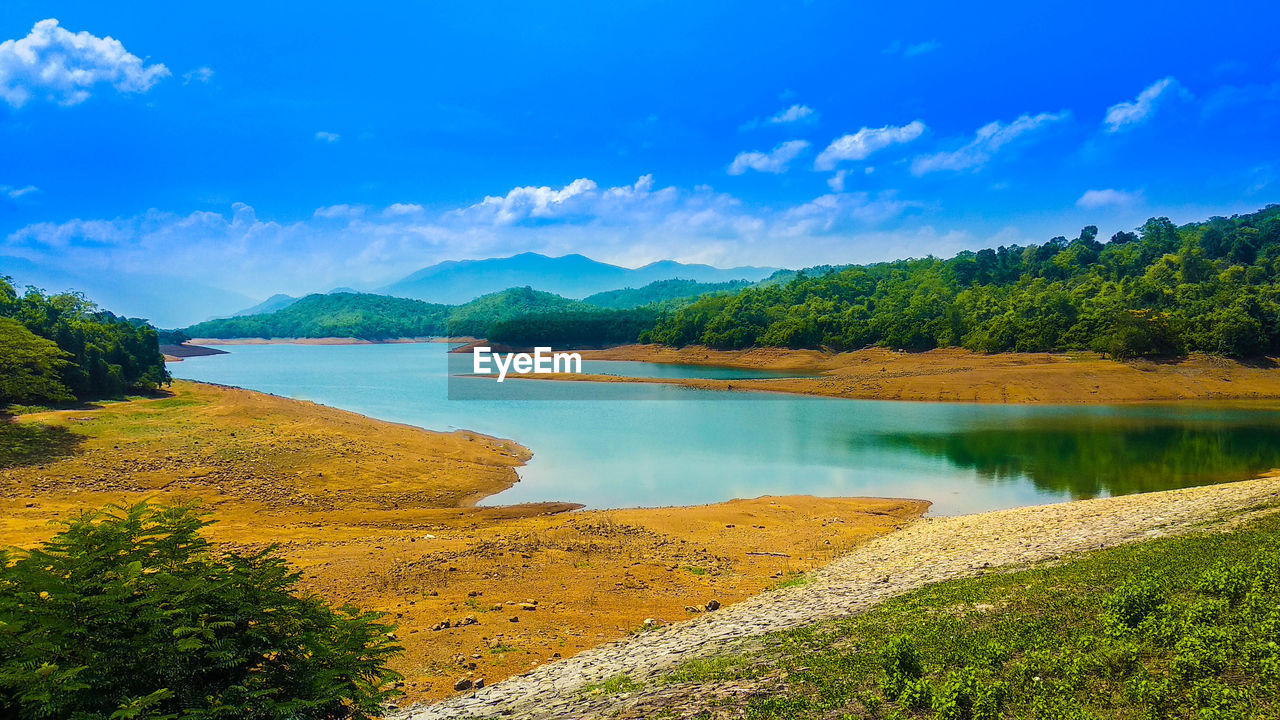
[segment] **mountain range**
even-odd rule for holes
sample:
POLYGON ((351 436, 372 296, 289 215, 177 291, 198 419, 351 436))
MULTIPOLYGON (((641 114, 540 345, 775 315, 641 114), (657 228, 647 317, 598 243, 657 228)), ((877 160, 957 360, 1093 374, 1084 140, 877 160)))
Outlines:
POLYGON ((479 260, 447 261, 426 267, 380 289, 380 293, 446 304, 463 304, 479 296, 513 287, 527 286, 577 300, 598 293, 625 288, 638 288, 653 282, 678 278, 709 283, 719 283, 737 280, 758 281, 771 275, 777 269, 747 266, 724 269, 702 264, 687 264, 666 260, 632 269, 601 262, 576 254, 554 257, 528 252, 508 257, 479 260))

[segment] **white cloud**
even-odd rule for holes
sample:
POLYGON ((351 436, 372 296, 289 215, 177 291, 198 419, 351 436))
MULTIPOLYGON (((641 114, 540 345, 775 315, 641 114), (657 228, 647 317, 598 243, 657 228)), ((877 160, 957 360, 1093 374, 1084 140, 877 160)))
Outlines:
POLYGON ((787 210, 782 217, 784 234, 791 236, 808 236, 821 233, 830 233, 849 226, 849 222, 865 225, 876 225, 898 217, 911 207, 920 207, 920 203, 899 200, 894 192, 888 191, 873 198, 865 192, 849 193, 833 193, 821 196, 811 201, 787 210))
POLYGON ((780 144, 768 153, 756 151, 739 153, 733 160, 728 169, 729 175, 741 175, 750 170, 776 174, 785 172, 788 168, 790 163, 810 146, 809 141, 799 140, 790 140, 780 144))
POLYGON ((314 136, 317 141, 328 143, 335 143, 341 139, 341 135, 337 133, 324 131, 317 131, 314 136))
POLYGON ((931 40, 907 46, 903 51, 903 55, 907 57, 913 57, 925 54, 941 48, 941 43, 931 40))
POLYGON ((422 205, 411 203, 394 203, 386 208, 382 214, 389 217, 395 216, 412 215, 422 213, 424 209, 422 205))
POLYGON ((317 208, 313 213, 313 217, 324 219, 332 219, 353 218, 362 216, 365 212, 365 207, 358 205, 340 204, 317 208))
POLYGON ((815 160, 814 169, 821 171, 833 170, 839 162, 847 160, 861 160, 873 153, 890 145, 910 142, 920 137, 927 128, 922 121, 916 120, 902 126, 887 126, 879 128, 870 128, 864 127, 855 133, 842 136, 834 140, 815 160))
POLYGON ((1106 207, 1121 207, 1135 204, 1140 198, 1140 194, 1112 189, 1106 189, 1094 190, 1086 190, 1076 202, 1077 207, 1085 209, 1096 209, 1106 207))
POLYGON ((888 45, 882 52, 884 54, 900 54, 906 57, 914 57, 928 53, 941 48, 941 43, 933 40, 925 41, 908 45, 904 45, 901 41, 895 40, 888 45))
POLYGON ((75 105, 88 99, 94 86, 103 82, 124 93, 145 93, 161 79, 170 75, 169 69, 159 63, 148 65, 140 58, 126 51, 120 42, 110 37, 97 37, 87 32, 72 33, 59 26, 58 21, 52 18, 38 21, 26 37, 0 42, 0 97, 12 107, 19 108, 34 98, 43 98, 62 105, 75 105))
POLYGON ((32 185, 28 185, 23 187, 16 187, 5 185, 0 185, 0 193, 2 193, 11 199, 16 199, 34 193, 38 192, 38 188, 32 185))
POLYGON ((202 66, 193 69, 183 74, 183 85, 195 82, 206 84, 211 80, 215 73, 209 66, 202 66))
POLYGON ((1066 120, 1069 116, 1068 110, 1057 113, 1043 113, 1033 116, 1025 114, 1006 125, 998 121, 994 121, 978 129, 972 140, 956 150, 918 156, 912 163, 912 173, 918 176, 935 171, 976 169, 985 165, 1000 150, 1019 138, 1036 132, 1052 124, 1066 120))
POLYGON ((1192 95, 1172 75, 1157 81, 1146 88, 1132 101, 1121 102, 1108 108, 1104 120, 1107 132, 1115 133, 1146 121, 1166 99, 1176 95, 1188 100, 1192 95))
POLYGON ((800 104, 795 104, 769 118, 766 122, 770 124, 785 124, 816 119, 816 111, 806 105, 800 104))
POLYGON ((845 181, 848 171, 845 169, 840 169, 830 178, 827 181, 828 186, 835 192, 842 192, 845 187, 845 181))

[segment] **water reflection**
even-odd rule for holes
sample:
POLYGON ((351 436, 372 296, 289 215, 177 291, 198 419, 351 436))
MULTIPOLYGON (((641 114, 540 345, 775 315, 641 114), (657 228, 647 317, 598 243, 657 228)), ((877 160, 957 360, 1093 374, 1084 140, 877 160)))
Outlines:
POLYGON ((1280 422, 1270 413, 1246 419, 1177 419, 1150 417, 1055 417, 1027 418, 1016 424, 949 430, 945 432, 903 432, 883 434, 873 440, 895 448, 946 460, 955 466, 977 471, 979 478, 996 483, 1026 478, 1041 490, 1084 498, 1152 491, 1241 479, 1280 466, 1280 422))

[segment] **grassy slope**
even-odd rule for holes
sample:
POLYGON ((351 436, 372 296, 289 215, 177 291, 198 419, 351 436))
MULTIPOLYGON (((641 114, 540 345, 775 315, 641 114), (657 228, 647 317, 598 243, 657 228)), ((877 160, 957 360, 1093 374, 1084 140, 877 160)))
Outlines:
MULTIPOLYGON (((1280 702, 1280 515, 1273 514, 1229 532, 1153 541, 1094 553, 1057 566, 937 584, 898 598, 864 615, 773 635, 751 652, 689 663, 664 681, 691 686, 681 697, 708 697, 699 691, 736 685, 752 688, 750 693, 697 708, 692 717, 813 718, 1275 718, 1280 702)), ((653 716, 671 716, 675 708, 650 708, 653 716)))

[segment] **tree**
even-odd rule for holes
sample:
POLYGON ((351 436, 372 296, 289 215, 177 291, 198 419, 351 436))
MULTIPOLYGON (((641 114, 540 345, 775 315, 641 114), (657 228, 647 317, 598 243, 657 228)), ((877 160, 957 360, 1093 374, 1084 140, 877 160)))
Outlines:
POLYGON ((35 335, 18 322, 8 318, 0 317, 0 406, 15 403, 38 403, 67 401, 74 398, 60 379, 61 370, 66 364, 66 353, 62 352, 55 343, 35 335))
POLYGON ((271 549, 248 555, 218 551, 198 533, 210 522, 191 505, 163 507, 144 503, 84 514, 36 550, 0 552, 0 718, 160 718, 179 720, 234 718, 260 720, 363 718, 380 713, 382 703, 396 693, 387 686, 398 677, 385 662, 399 650, 379 616, 347 606, 335 611, 318 598, 295 595, 298 578, 271 549))

